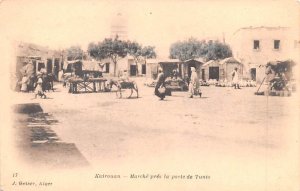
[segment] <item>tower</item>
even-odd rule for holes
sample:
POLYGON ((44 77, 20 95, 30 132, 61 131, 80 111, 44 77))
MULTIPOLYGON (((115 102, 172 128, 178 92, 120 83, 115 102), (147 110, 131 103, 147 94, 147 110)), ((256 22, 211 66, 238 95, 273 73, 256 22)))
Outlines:
POLYGON ((114 17, 113 17, 111 25, 111 38, 116 38, 114 37, 118 36, 120 40, 127 40, 128 38, 128 25, 126 16, 120 13, 119 13, 114 17))

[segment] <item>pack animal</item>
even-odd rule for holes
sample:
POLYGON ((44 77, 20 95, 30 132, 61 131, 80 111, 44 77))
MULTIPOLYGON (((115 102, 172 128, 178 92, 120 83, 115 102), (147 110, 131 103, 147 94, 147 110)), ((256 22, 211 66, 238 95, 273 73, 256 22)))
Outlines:
POLYGON ((131 90, 131 92, 128 98, 132 98, 131 97, 133 93, 133 91, 135 91, 137 95, 137 99, 139 96, 138 91, 138 87, 135 81, 127 81, 111 79, 108 82, 108 88, 111 90, 113 86, 117 87, 117 92, 116 90, 117 97, 122 98, 122 89, 127 89, 131 90))

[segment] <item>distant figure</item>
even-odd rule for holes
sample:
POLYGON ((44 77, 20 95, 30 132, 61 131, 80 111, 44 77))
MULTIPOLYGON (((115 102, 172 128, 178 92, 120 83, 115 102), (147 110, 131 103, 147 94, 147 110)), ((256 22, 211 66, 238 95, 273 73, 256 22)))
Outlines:
POLYGON ((23 78, 22 76, 21 85, 21 92, 27 92, 28 90, 28 80, 29 80, 26 74, 24 74, 23 78))
POLYGON ((39 96, 42 98, 46 98, 46 96, 44 92, 42 87, 43 81, 41 75, 38 75, 36 85, 37 83, 35 90, 35 97, 36 99, 38 95, 39 96))
POLYGON ((166 92, 165 83, 165 76, 161 67, 160 69, 159 67, 158 72, 157 83, 155 87, 155 92, 154 92, 156 96, 158 96, 162 101, 165 97, 166 93, 165 90, 166 92))
POLYGON ((200 87, 199 85, 199 81, 196 71, 197 70, 193 67, 191 67, 191 74, 189 86, 189 92, 190 96, 188 97, 193 98, 194 95, 200 95, 201 98, 201 93, 199 87, 200 87))
POLYGON ((61 69, 58 74, 58 81, 61 81, 59 82, 63 81, 64 71, 61 69))
POLYGON ((45 67, 44 67, 40 69, 40 73, 45 74, 47 74, 47 71, 45 67))
POLYGON ((232 73, 232 81, 235 89, 240 89, 239 82, 239 78, 238 69, 239 68, 235 67, 233 72, 232 73))
POLYGON ((172 79, 175 79, 175 81, 178 77, 178 73, 179 75, 178 69, 174 69, 172 73, 172 79))

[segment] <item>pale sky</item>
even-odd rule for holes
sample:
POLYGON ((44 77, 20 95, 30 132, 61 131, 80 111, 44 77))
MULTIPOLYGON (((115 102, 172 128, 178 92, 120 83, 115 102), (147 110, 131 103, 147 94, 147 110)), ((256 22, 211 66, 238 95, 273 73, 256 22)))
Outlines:
POLYGON ((207 37, 217 37, 222 38, 222 34, 225 33, 225 39, 229 38, 238 28, 250 26, 281 26, 299 28, 299 1, 293 0, 247 0, 243 1, 239 0, 204 0, 200 1, 192 0, 138 1, 137 0, 125 1, 118 0, 112 1, 96 1, 62 0, 58 1, 48 0, 0 0, 0 32, 4 37, 10 41, 19 41, 30 42, 56 49, 61 48, 66 48, 72 45, 79 45, 85 50, 89 42, 96 42, 101 41, 106 37, 110 37, 110 26, 115 16, 120 13, 125 17, 128 24, 128 35, 130 40, 135 40, 145 45, 151 45, 155 46, 159 56, 164 57, 168 56, 169 48, 170 44, 179 40, 183 40, 192 36, 201 39, 207 37))

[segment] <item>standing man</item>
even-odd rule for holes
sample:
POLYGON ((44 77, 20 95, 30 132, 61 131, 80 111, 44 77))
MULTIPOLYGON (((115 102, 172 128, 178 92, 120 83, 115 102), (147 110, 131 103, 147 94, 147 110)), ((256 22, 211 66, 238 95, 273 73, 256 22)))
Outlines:
POLYGON ((239 82, 239 78, 238 69, 239 68, 235 67, 233 72, 232 73, 232 81, 235 89, 240 89, 239 82))
POLYGON ((21 83, 21 91, 24 92, 28 92, 28 78, 26 73, 25 73, 22 78, 21 83))
POLYGON ((193 98, 193 95, 200 95, 200 98, 202 93, 200 91, 199 86, 200 88, 199 84, 199 80, 197 75, 196 70, 194 67, 191 67, 191 74, 189 86, 189 90, 190 96, 188 97, 193 98))
POLYGON ((157 83, 155 87, 155 92, 154 92, 156 96, 160 97, 161 101, 162 100, 164 99, 166 94, 165 95, 166 91, 165 93, 166 90, 165 85, 165 76, 161 67, 159 67, 158 72, 157 83))

